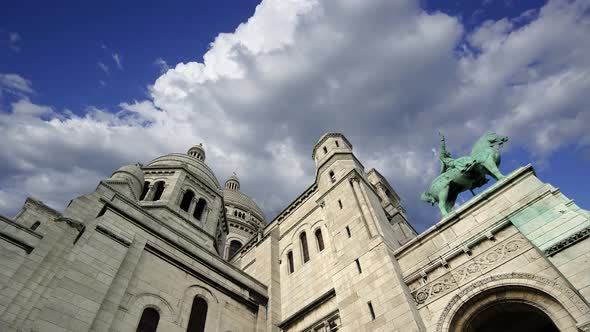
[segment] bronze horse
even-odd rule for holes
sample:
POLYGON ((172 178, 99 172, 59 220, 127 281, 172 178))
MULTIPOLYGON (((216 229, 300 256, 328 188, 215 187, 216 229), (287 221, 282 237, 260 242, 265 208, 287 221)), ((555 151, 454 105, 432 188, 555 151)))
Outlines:
POLYGON ((498 135, 494 133, 487 133, 478 140, 474 145, 470 155, 455 159, 450 158, 450 154, 444 150, 444 137, 443 140, 443 150, 441 153, 441 161, 444 167, 440 168, 444 171, 433 180, 428 190, 421 195, 421 200, 432 204, 437 203, 443 216, 446 216, 452 209, 459 194, 464 191, 471 190, 482 186, 488 182, 485 175, 489 175, 498 180, 504 177, 498 168, 501 160, 499 151, 503 144, 508 141, 508 137, 498 135))

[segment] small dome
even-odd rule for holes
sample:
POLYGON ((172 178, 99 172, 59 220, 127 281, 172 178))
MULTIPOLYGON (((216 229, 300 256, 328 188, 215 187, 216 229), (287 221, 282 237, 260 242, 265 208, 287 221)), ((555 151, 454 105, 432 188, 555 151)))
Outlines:
POLYGON ((140 196, 143 188, 144 180, 144 174, 139 163, 135 165, 127 165, 123 166, 116 171, 112 174, 111 179, 116 180, 124 180, 128 182, 132 189, 136 197, 140 196))
POLYGON ((226 180, 225 185, 225 189, 232 190, 239 190, 240 188, 240 186, 239 179, 235 173, 232 175, 226 180))
POLYGON ((206 156, 204 148, 201 142, 197 145, 195 145, 190 148, 187 153, 189 155, 198 159, 204 162, 206 156))

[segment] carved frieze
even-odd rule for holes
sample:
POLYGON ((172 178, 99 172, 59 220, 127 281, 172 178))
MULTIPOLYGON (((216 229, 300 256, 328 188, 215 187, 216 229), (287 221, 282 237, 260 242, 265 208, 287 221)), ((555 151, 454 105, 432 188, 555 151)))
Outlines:
POLYGON ((414 290, 412 294, 418 306, 421 307, 431 302, 456 289, 470 281, 492 270, 513 258, 516 257, 526 249, 530 248, 527 242, 520 233, 515 235, 499 243, 495 246, 474 257, 468 261, 456 267, 439 277, 414 290))
POLYGON ((565 249, 590 236, 590 227, 587 227, 573 234, 545 250, 545 255, 550 257, 565 249))

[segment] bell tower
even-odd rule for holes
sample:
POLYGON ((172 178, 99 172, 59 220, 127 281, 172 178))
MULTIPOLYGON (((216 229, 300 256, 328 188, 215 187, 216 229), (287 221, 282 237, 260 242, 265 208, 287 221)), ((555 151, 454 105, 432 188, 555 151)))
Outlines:
POLYGON ((313 149, 312 157, 316 164, 316 181, 321 191, 329 188, 351 170, 356 169, 359 174, 364 174, 364 167, 353 154, 353 147, 346 137, 340 133, 331 132, 323 135, 313 149))

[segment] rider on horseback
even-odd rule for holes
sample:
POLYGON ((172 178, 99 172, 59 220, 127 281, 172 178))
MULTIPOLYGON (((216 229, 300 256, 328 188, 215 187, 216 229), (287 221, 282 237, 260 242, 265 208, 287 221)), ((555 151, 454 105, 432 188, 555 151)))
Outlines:
POLYGON ((446 149, 445 137, 439 132, 440 139, 441 143, 441 147, 439 155, 440 165, 440 174, 445 173, 449 168, 453 167, 453 164, 454 160, 451 156, 451 155, 446 149))

